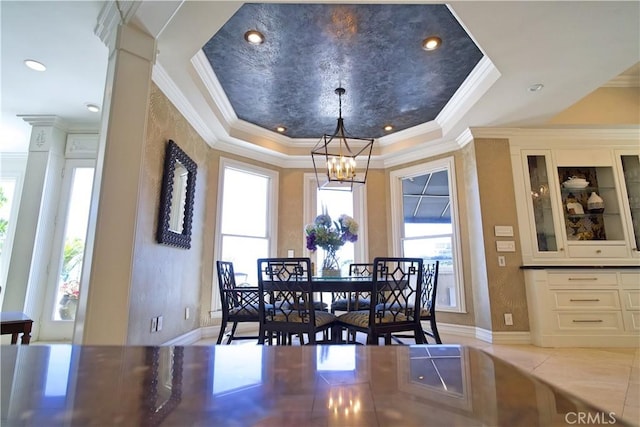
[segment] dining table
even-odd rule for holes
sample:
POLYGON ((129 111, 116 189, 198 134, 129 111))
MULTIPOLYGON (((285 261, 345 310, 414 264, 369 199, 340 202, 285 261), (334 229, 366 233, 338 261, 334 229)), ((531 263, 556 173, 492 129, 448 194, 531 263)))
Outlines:
POLYGON ((314 276, 311 278, 312 284, 312 289, 316 292, 369 292, 372 290, 374 281, 372 277, 356 276, 340 276, 330 277, 322 276, 314 276))
POLYGON ((24 426, 312 426, 542 426, 579 424, 580 420, 589 420, 589 425, 630 425, 616 413, 593 405, 477 348, 454 345, 369 346, 341 345, 293 346, 265 346, 246 343, 226 346, 90 346, 63 344, 0 347, 2 368, 0 422, 3 427, 24 426))

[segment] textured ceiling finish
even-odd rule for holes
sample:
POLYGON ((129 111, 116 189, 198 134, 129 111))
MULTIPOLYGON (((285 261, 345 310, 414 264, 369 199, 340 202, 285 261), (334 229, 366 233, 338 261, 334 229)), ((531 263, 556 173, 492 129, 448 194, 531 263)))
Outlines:
POLYGON ((342 99, 346 130, 354 137, 379 137, 384 135, 383 126, 388 123, 394 125, 394 132, 434 120, 483 55, 445 5, 401 5, 245 4, 213 37, 203 49, 238 118, 270 130, 282 125, 287 128, 286 135, 293 138, 316 138, 335 129, 338 112, 338 97, 333 91, 338 87, 345 87, 346 93, 342 99), (440 49, 429 52, 422 49, 421 41, 432 34, 444 40, 440 49), (265 34, 265 43, 255 46, 244 41, 244 32, 255 29, 265 34))

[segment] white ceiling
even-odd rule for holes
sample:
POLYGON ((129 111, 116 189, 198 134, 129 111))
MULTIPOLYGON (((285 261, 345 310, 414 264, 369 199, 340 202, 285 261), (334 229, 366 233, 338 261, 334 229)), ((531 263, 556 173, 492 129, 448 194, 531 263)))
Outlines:
MULTIPOLYGON (((550 118, 625 71, 637 80, 640 57, 640 3, 636 1, 612 2, 496 2, 450 2, 450 8, 490 60, 496 72, 497 80, 483 88, 480 96, 470 96, 456 109, 453 120, 446 120, 427 127, 431 134, 407 133, 403 137, 419 135, 421 140, 436 143, 456 139, 467 127, 485 127, 541 126, 550 118), (533 93, 526 89, 535 82, 545 84, 544 90, 533 93)), ((56 115, 62 118, 72 130, 98 129, 100 114, 88 113, 85 103, 102 104, 107 63, 107 49, 94 33, 102 2, 2 1, 0 5, 1 23, 1 66, 2 128, 0 151, 26 151, 30 128, 18 115, 56 115), (48 71, 41 73, 25 68, 22 60, 32 58, 47 64, 48 71)), ((215 88, 202 83, 192 59, 202 46, 242 3, 237 1, 143 1, 136 10, 136 21, 158 38, 158 57, 153 79, 164 89, 168 82, 175 86, 169 96, 208 143, 222 147, 237 145, 266 152, 263 135, 257 130, 238 121, 225 109, 224 100, 212 95, 215 88)), ((295 142, 276 134, 283 147, 295 146, 295 142)))

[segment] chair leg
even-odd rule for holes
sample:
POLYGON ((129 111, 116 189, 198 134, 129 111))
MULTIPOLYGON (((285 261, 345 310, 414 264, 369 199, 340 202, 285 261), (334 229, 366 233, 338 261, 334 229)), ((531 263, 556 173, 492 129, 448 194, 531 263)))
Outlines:
POLYGON ((442 341, 439 335, 438 328, 437 330, 436 322, 434 318, 433 317, 430 321, 431 328, 434 338, 435 339, 437 344, 442 344, 442 341))
POLYGON ((219 335, 217 340, 217 344, 220 345, 224 336, 227 324, 227 320, 223 318, 221 323, 219 335))
POLYGON ((227 341, 227 345, 230 344, 234 336, 238 323, 236 322, 234 322, 229 337, 227 341))

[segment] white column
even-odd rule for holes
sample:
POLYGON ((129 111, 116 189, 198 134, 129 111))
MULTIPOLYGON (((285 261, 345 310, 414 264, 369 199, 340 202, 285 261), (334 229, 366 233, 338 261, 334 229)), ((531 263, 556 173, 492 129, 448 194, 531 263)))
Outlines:
POLYGON ((47 281, 47 271, 51 254, 53 237, 64 163, 64 152, 67 133, 62 128, 62 123, 54 116, 27 116, 23 119, 32 125, 32 130, 21 200, 16 222, 16 235, 10 261, 4 298, 1 311, 23 311, 34 319, 33 338, 37 337, 38 318, 41 312, 47 281))
POLYGON ((97 162, 82 278, 80 297, 73 340, 75 344, 127 345, 132 278, 139 191, 141 179, 152 68, 155 60, 156 44, 152 37, 131 26, 118 22, 116 30, 104 36, 110 51, 97 162))

